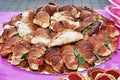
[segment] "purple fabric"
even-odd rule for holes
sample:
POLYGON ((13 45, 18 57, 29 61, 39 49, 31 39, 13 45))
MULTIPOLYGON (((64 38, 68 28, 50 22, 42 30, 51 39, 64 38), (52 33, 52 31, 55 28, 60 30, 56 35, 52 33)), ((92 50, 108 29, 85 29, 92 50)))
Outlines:
MULTIPOLYGON (((61 77, 65 77, 68 75, 58 74, 60 75, 56 75, 52 74, 54 75, 41 74, 30 72, 20 69, 12 65, 5 60, 6 59, 1 58, 1 55, 0 57, 0 80, 57 80, 57 78, 61 77)), ((108 60, 102 64, 96 67, 99 67, 105 69, 109 69, 111 68, 116 69, 120 69, 120 58, 119 60, 120 56, 120 53, 119 48, 120 50, 120 45, 119 45, 117 50, 116 51, 117 54, 114 54, 111 59, 108 60)), ((4 22, 9 21, 12 16, 17 14, 21 12, 0 12, 0 31, 2 28, 2 26, 4 22)), ((97 10, 97 12, 110 19, 110 16, 103 10, 97 10)), ((120 41, 119 42, 120 44, 120 41)))

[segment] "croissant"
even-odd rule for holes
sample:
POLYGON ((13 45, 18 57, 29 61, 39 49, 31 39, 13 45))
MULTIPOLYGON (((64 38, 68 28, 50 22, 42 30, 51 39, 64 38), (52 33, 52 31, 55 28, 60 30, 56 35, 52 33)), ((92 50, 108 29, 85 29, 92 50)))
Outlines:
POLYGON ((30 42, 34 44, 40 43, 41 44, 45 44, 43 45, 48 46, 50 43, 51 39, 49 35, 49 30, 47 29, 42 28, 38 28, 37 30, 32 32, 30 35, 30 42))
POLYGON ((51 24, 51 29, 56 32, 59 32, 65 29, 73 29, 77 26, 73 25, 71 25, 68 21, 64 20, 60 20, 62 21, 52 21, 51 24))
POLYGON ((65 5, 61 7, 59 7, 58 11, 61 11, 59 12, 64 11, 69 11, 74 17, 77 13, 77 11, 76 7, 75 7, 72 5, 65 5))
POLYGON ((39 26, 43 28, 47 28, 49 26, 50 22, 50 17, 48 13, 44 11, 39 11, 41 12, 38 12, 33 21, 33 23, 38 25, 39 26))
POLYGON ((54 48, 50 48, 46 51, 45 56, 45 62, 53 67, 53 69, 57 72, 61 73, 63 70, 62 71, 63 65, 63 60, 61 56, 61 49, 56 47, 54 48))
POLYGON ((88 16, 82 20, 81 25, 83 30, 85 28, 96 21, 96 20, 93 15, 89 15, 91 16, 88 16))
POLYGON ((93 47, 89 42, 85 40, 80 40, 82 41, 78 41, 75 45, 77 50, 82 57, 91 65, 93 65, 96 60, 96 58, 93 52, 93 47))
POLYGON ((4 47, 4 44, 0 44, 0 54, 2 57, 6 57, 8 54, 12 53, 12 47, 7 49, 7 48, 4 47))
POLYGON ((6 56, 10 53, 12 53, 12 49, 14 45, 15 45, 21 41, 22 41, 22 38, 20 37, 15 36, 7 39, 6 38, 5 44, 4 42, 3 46, 1 46, 0 54, 5 57, 6 56))
POLYGON ((19 14, 14 16, 13 16, 8 24, 13 25, 15 25, 18 20, 19 22, 22 18, 22 13, 19 14))
POLYGON ((83 37, 84 36, 80 33, 73 30, 65 29, 67 30, 64 30, 60 32, 57 33, 56 36, 53 37, 51 43, 50 42, 50 47, 54 46, 58 46, 69 43, 77 41, 82 39, 83 37), (69 35, 69 36, 68 37, 68 35, 69 35))
POLYGON ((110 40, 103 34, 98 34, 95 36, 93 36, 88 39, 88 43, 89 41, 93 46, 94 50, 101 56, 107 56, 111 54, 111 50, 109 48, 108 50, 109 46, 109 44, 107 48, 105 44, 106 39, 108 41, 110 40), (98 42, 99 42, 99 43, 98 44, 98 42))
POLYGON ((42 65, 43 61, 42 59, 44 58, 42 57, 45 53, 46 49, 43 45, 37 44, 36 44, 31 47, 29 52, 28 53, 28 61, 30 69, 34 70, 38 70, 40 64, 41 65, 42 65), (42 60, 41 63, 40 62, 40 60, 42 60))
POLYGON ((32 32, 33 31, 35 31, 37 27, 35 24, 26 22, 27 23, 20 21, 19 20, 16 24, 16 25, 18 28, 18 32, 21 37, 22 37, 32 32))
POLYGON ((16 34, 18 34, 17 28, 13 27, 14 28, 5 29, 1 36, 3 36, 4 40, 5 39, 9 38, 15 35, 16 34))
POLYGON ((27 10, 26 8, 22 14, 22 18, 21 21, 25 23, 29 23, 33 22, 33 20, 36 14, 36 11, 30 8, 27 8, 27 10))
POLYGON ((112 38, 117 37, 115 36, 119 36, 119 33, 117 29, 114 29, 114 22, 109 20, 105 20, 107 19, 105 18, 103 26, 104 25, 103 27, 102 25, 102 30, 101 31, 105 34, 111 37, 112 38))
POLYGON ((67 68, 73 70, 77 70, 78 65, 77 62, 76 58, 74 54, 74 50, 72 46, 70 45, 66 45, 64 46, 63 46, 61 50, 62 50, 62 53, 61 54, 64 62, 67 68))
POLYGON ((44 11, 47 12, 51 17, 56 11, 57 13, 58 6, 53 3, 49 3, 47 4, 42 7, 41 7, 40 11, 44 11))
POLYGON ((30 48, 31 47, 29 43, 25 41, 20 41, 19 43, 15 44, 15 45, 12 50, 13 53, 12 57, 11 64, 15 65, 19 65, 21 61, 23 61, 22 57, 23 55, 28 53, 30 48))

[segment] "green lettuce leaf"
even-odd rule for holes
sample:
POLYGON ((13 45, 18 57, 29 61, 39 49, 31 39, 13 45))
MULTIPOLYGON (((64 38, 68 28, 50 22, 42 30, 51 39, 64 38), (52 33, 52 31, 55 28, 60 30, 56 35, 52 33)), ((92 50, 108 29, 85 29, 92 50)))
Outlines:
POLYGON ((21 58, 22 59, 26 62, 24 66, 24 67, 28 67, 29 66, 28 62, 27 53, 25 54, 23 54, 21 58))
POLYGON ((109 47, 109 43, 108 39, 105 39, 104 41, 104 45, 109 49, 111 49, 109 47))
POLYGON ((97 58, 97 59, 101 61, 101 59, 97 52, 98 51, 94 51, 94 53, 97 58))
POLYGON ((85 34, 86 33, 93 27, 97 24, 96 20, 94 23, 90 24, 90 25, 83 29, 82 34, 85 34))
POLYGON ((81 64, 86 64, 86 61, 84 59, 76 49, 74 45, 73 44, 74 54, 76 57, 78 63, 81 64))

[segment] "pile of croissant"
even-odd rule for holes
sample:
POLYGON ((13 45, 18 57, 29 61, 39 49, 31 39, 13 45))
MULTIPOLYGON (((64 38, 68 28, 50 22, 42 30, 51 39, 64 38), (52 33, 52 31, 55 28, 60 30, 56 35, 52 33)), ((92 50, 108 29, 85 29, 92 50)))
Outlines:
POLYGON ((36 9, 27 8, 21 13, 12 17, 10 21, 3 24, 3 30, 1 31, 0 42, 0 55, 5 58, 12 64, 24 69, 33 71, 38 72, 60 73, 67 73, 75 71, 81 71, 89 68, 94 66, 98 63, 100 63, 107 59, 113 54, 117 47, 118 43, 118 39, 119 33, 114 26, 114 22, 108 19, 97 13, 93 10, 86 7, 83 8, 79 6, 68 5, 58 6, 56 4, 52 3, 48 3, 36 9))
POLYGON ((69 73, 69 75, 65 78, 59 78, 56 80, 120 80, 120 71, 116 69, 112 69, 104 70, 100 68, 92 68, 94 69, 90 69, 87 73, 88 74, 83 75, 82 73, 76 72, 69 73))

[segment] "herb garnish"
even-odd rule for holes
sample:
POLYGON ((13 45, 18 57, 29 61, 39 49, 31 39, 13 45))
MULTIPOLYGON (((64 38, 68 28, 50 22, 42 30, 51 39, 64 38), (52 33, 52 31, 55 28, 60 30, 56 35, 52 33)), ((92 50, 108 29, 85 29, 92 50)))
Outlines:
POLYGON ((109 47, 109 43, 108 39, 105 39, 104 41, 104 45, 109 49, 111 49, 109 47))
POLYGON ((16 34, 12 36, 19 36, 19 33, 16 34))
POLYGON ((4 39, 3 41, 5 44, 6 40, 6 39, 4 39))
POLYGON ((25 63, 24 67, 28 67, 29 66, 28 62, 27 53, 25 54, 23 54, 21 58, 22 59, 26 62, 25 63))
POLYGON ((97 58, 97 59, 101 61, 101 59, 97 52, 98 51, 94 51, 94 53, 97 58))
POLYGON ((85 28, 83 30, 81 33, 84 34, 87 32, 98 23, 97 22, 96 20, 95 22, 91 24, 85 28))
POLYGON ((73 44, 74 54, 75 55, 77 60, 79 64, 86 64, 86 61, 84 59, 79 53, 76 49, 74 45, 73 44))

